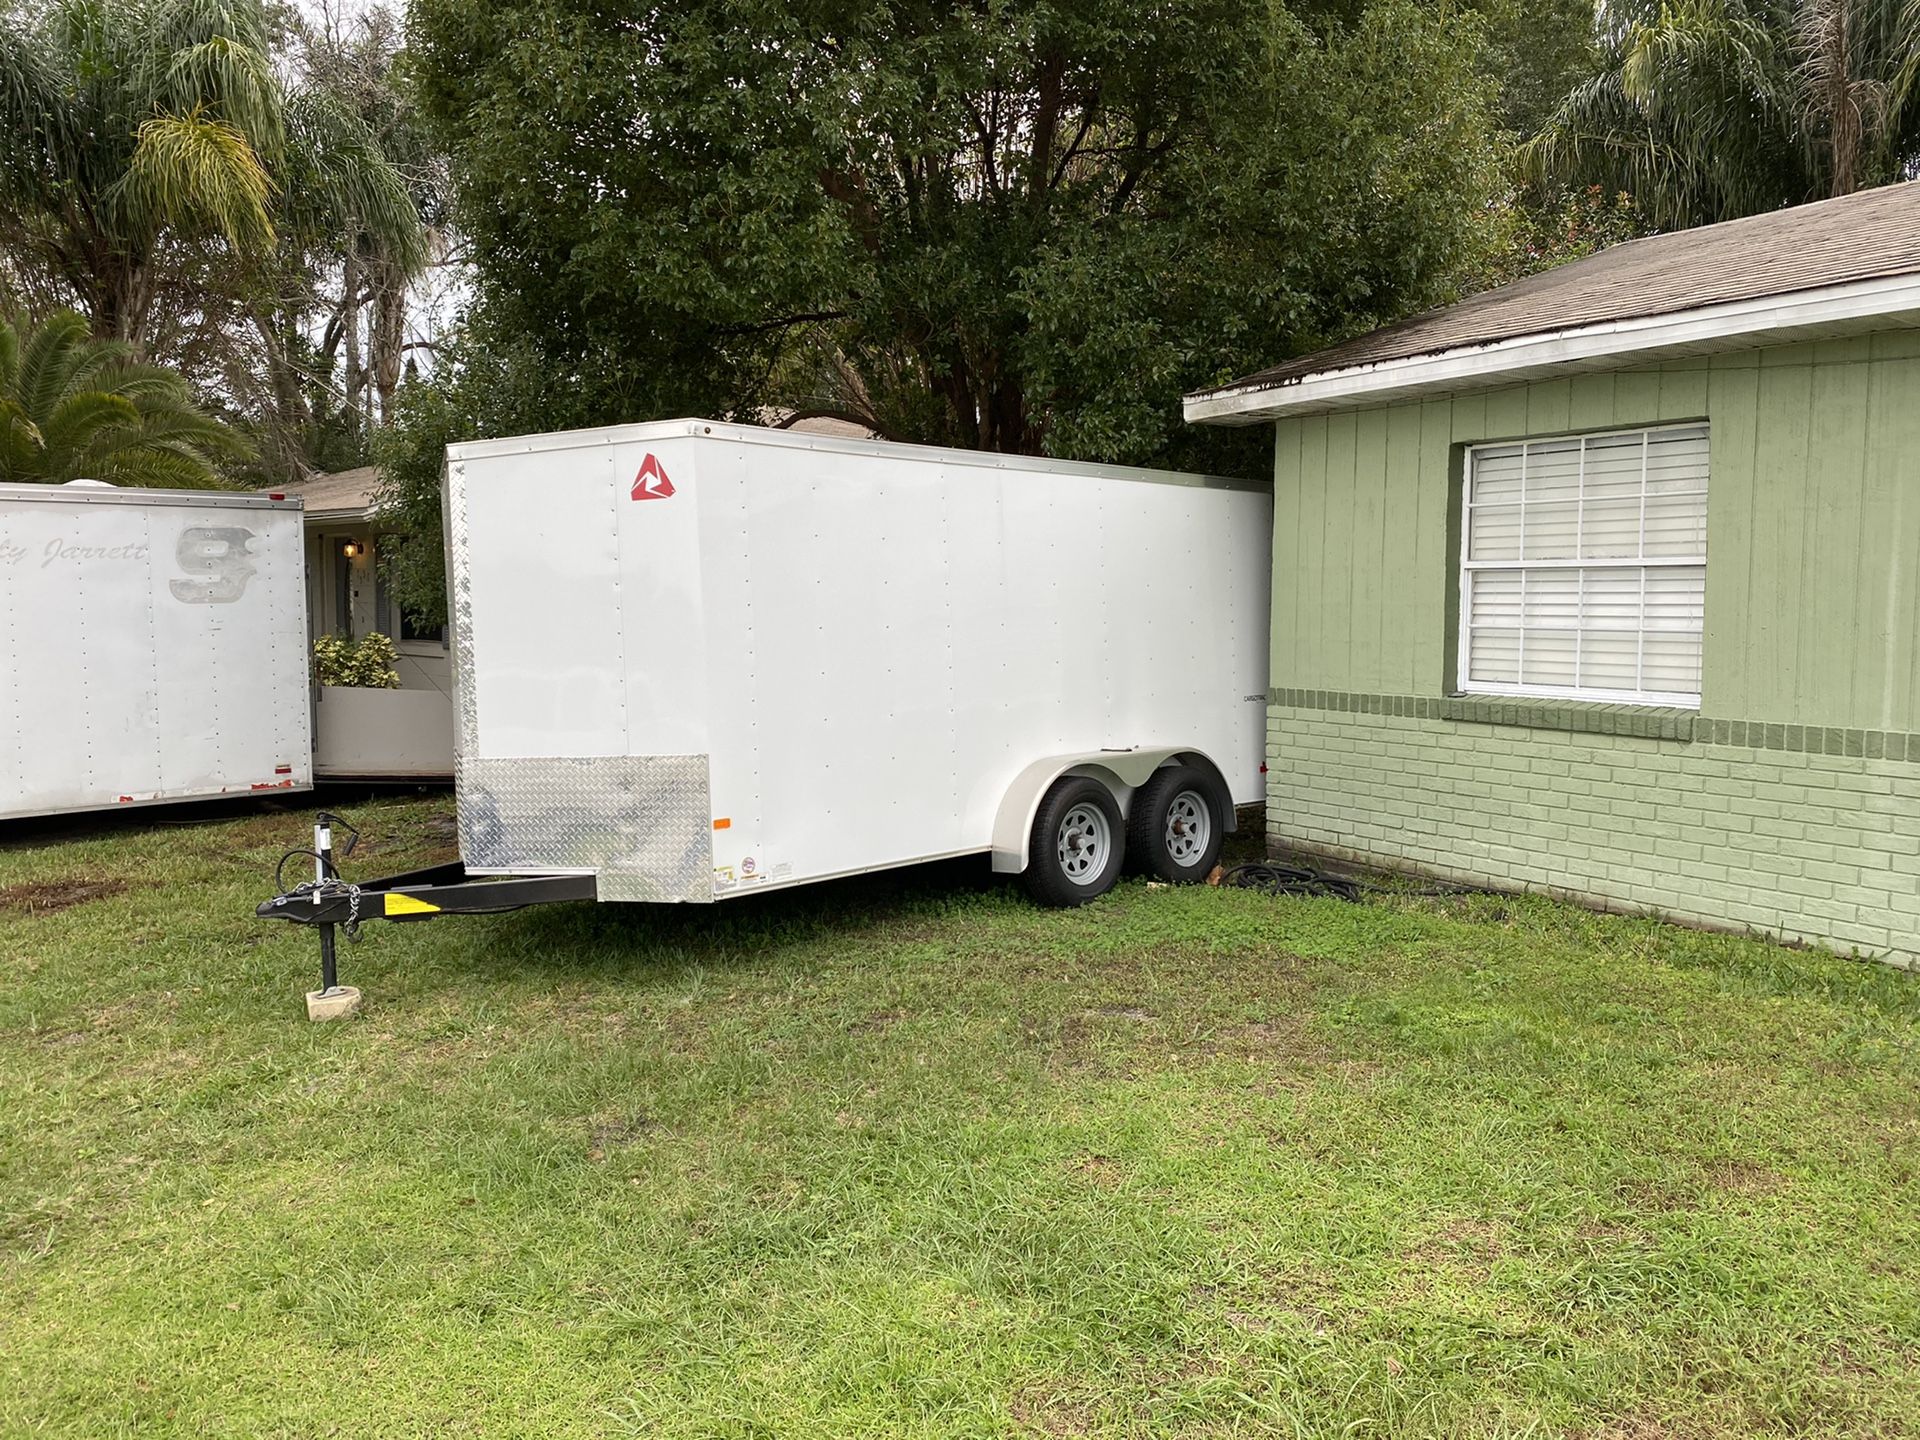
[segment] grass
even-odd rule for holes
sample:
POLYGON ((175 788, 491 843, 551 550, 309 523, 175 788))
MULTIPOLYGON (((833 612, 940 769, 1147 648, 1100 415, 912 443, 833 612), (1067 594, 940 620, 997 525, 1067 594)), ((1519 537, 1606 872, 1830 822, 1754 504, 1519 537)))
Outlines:
MULTIPOLYGON (((307 824, 293 813, 15 841, 0 856, 0 1430, 10 1434, 282 1436, 1564 1436, 1901 1435, 1920 1433, 1920 984, 1880 967, 1519 898, 1386 896, 1364 905, 1132 883, 1083 912, 1041 913, 964 864, 687 910, 579 906, 371 929, 342 965, 369 998, 358 1021, 311 1027, 300 1009, 316 967, 312 935, 251 918, 277 855, 307 824)), ((445 799, 362 804, 366 875, 445 857, 445 799)))

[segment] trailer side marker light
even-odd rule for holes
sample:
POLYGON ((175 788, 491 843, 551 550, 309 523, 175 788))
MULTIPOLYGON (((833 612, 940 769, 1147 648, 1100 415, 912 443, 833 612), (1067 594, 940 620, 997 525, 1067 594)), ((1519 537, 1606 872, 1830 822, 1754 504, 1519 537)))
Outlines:
POLYGON ((730 818, 718 818, 713 820, 712 827, 715 831, 725 830, 730 828, 731 823, 730 818))
POLYGON ((275 775, 288 775, 292 773, 292 767, 289 763, 275 766, 275 775))
POLYGON ((439 913, 442 908, 430 902, 400 893, 388 893, 385 897, 384 915, 389 917, 404 914, 416 914, 439 913))

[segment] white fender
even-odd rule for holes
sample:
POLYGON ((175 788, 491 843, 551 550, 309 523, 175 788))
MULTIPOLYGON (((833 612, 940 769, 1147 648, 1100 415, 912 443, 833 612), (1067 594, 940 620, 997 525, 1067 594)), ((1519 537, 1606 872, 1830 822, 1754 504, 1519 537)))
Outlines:
MULTIPOLYGON (((1008 788, 997 811, 992 834, 992 869, 1000 873, 1020 873, 1027 867, 1032 827, 1039 805, 1047 790, 1065 774, 1083 774, 1099 780, 1112 792, 1124 815, 1129 805, 1131 791, 1141 785, 1158 769, 1175 757, 1188 757, 1221 775, 1218 765, 1207 754, 1188 745, 1070 753, 1037 760, 1023 769, 1008 788)), ((1234 829, 1231 807, 1224 818, 1227 830, 1234 829)), ((1222 795, 1229 793, 1222 782, 1222 795)))

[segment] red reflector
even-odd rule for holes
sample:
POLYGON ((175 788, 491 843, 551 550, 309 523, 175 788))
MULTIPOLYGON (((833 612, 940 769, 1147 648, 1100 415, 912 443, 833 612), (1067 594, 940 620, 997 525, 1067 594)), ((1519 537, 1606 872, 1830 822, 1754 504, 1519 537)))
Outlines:
POLYGON ((1259 768, 1259 773, 1264 774, 1268 773, 1268 766, 1264 763, 1262 763, 1259 768))
POLYGON ((284 764, 275 766, 275 775, 286 775, 291 774, 292 769, 291 765, 284 764))
POLYGON ((284 493, 275 492, 269 494, 268 498, 275 501, 283 501, 286 497, 284 493))
POLYGON ((118 803, 132 803, 133 797, 126 795, 122 795, 118 797, 118 803))

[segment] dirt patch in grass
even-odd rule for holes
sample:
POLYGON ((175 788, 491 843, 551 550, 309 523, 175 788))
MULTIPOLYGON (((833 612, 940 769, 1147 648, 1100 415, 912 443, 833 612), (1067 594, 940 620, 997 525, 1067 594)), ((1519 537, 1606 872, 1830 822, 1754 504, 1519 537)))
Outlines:
POLYGON ((1484 1278, 1494 1261, 1507 1253, 1506 1227, 1497 1221, 1476 1219, 1454 1219, 1409 1252, 1408 1260, 1425 1265, 1446 1265, 1471 1271, 1484 1278))
POLYGON ((1016 1398, 1009 1406, 1008 1413, 1030 1435, 1053 1437, 1075 1437, 1091 1435, 1094 1430, 1094 1419, 1090 1410, 1083 1405, 1044 1397, 1028 1398, 1016 1398))
POLYGON ((1575 1227, 1575 1235, 1588 1246, 1591 1251, 1610 1251, 1630 1247, 1644 1246, 1648 1240, 1646 1232, 1628 1224, 1599 1220, 1585 1220, 1575 1227))
POLYGON ((1778 1172, 1760 1163, 1738 1159, 1721 1161, 1707 1168, 1704 1174, 1705 1183, 1711 1191, 1749 1197, 1762 1197, 1776 1193, 1788 1183, 1778 1172))
POLYGON ((1096 1153, 1089 1153, 1079 1157, 1073 1162, 1072 1169, 1079 1176, 1102 1188, 1114 1188, 1120 1184, 1122 1177, 1121 1165, 1112 1157, 1096 1153))
POLYGON ((647 1115, 625 1116, 603 1116, 595 1116, 590 1126, 588 1158, 593 1163, 604 1163, 609 1151, 632 1145, 656 1128, 656 1122, 647 1115))
POLYGON ((124 879, 96 876, 75 876, 58 880, 26 882, 0 888, 0 910, 37 915, 48 914, 125 893, 129 887, 124 879))
POLYGON ((1678 1212, 1689 1208, 1691 1196, 1660 1179, 1633 1177, 1625 1177, 1614 1181, 1613 1190, 1615 1198, 1628 1209, 1643 1214, 1662 1214, 1678 1212))

